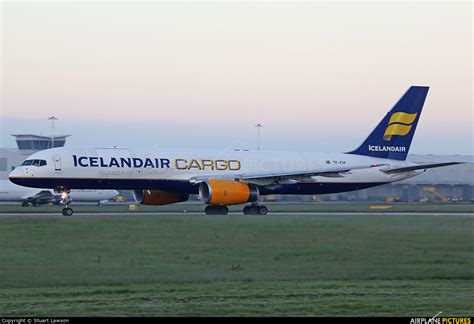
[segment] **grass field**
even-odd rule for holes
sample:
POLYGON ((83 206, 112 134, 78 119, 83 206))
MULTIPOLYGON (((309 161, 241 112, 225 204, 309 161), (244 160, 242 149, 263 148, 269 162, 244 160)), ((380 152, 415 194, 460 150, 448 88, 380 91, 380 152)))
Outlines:
POLYGON ((205 315, 209 316, 274 315, 297 316, 311 315, 330 316, 433 316, 442 310, 443 315, 474 315, 474 218, 459 216, 320 216, 179 216, 39 218, 15 217, 0 219, 0 316, 114 316, 205 315))

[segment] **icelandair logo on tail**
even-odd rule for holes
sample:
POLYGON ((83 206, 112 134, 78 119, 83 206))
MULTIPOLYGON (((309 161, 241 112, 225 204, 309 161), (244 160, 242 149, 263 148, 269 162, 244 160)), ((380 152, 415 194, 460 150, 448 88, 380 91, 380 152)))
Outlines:
MULTIPOLYGON (((393 135, 400 136, 405 136, 411 131, 412 125, 416 119, 417 113, 410 114, 403 112, 396 112, 390 117, 388 125, 382 138, 386 141, 390 141, 393 135)), ((404 153, 407 151, 405 146, 388 146, 368 145, 369 151, 376 152, 400 152, 404 153)))
POLYGON ((369 151, 382 152, 406 152, 406 147, 390 146, 384 146, 368 145, 369 151))
POLYGON ((392 115, 389 121, 387 129, 386 129, 383 137, 385 141, 390 141, 393 135, 403 136, 407 135, 410 131, 413 123, 416 119, 417 113, 412 114, 401 112, 397 112, 392 115))

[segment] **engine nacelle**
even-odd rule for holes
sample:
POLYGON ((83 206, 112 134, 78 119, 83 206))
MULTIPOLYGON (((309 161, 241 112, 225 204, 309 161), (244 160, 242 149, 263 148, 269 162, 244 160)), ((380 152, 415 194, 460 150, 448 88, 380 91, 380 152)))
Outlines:
POLYGON ((236 181, 226 180, 208 180, 201 183, 199 187, 199 196, 202 202, 211 205, 224 205, 224 206, 240 204, 257 201, 259 197, 259 191, 257 186, 236 181))
POLYGON ((133 195, 135 202, 140 204, 147 205, 163 205, 172 204, 189 200, 189 194, 156 190, 134 190, 133 195))

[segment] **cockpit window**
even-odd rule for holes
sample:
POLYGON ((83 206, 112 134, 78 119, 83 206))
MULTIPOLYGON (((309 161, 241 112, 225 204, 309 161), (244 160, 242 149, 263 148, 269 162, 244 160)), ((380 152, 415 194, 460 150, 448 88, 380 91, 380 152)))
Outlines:
POLYGON ((36 159, 38 160, 25 160, 22 165, 23 166, 30 166, 30 165, 39 167, 44 166, 48 165, 47 164, 46 160, 42 160, 36 159))

